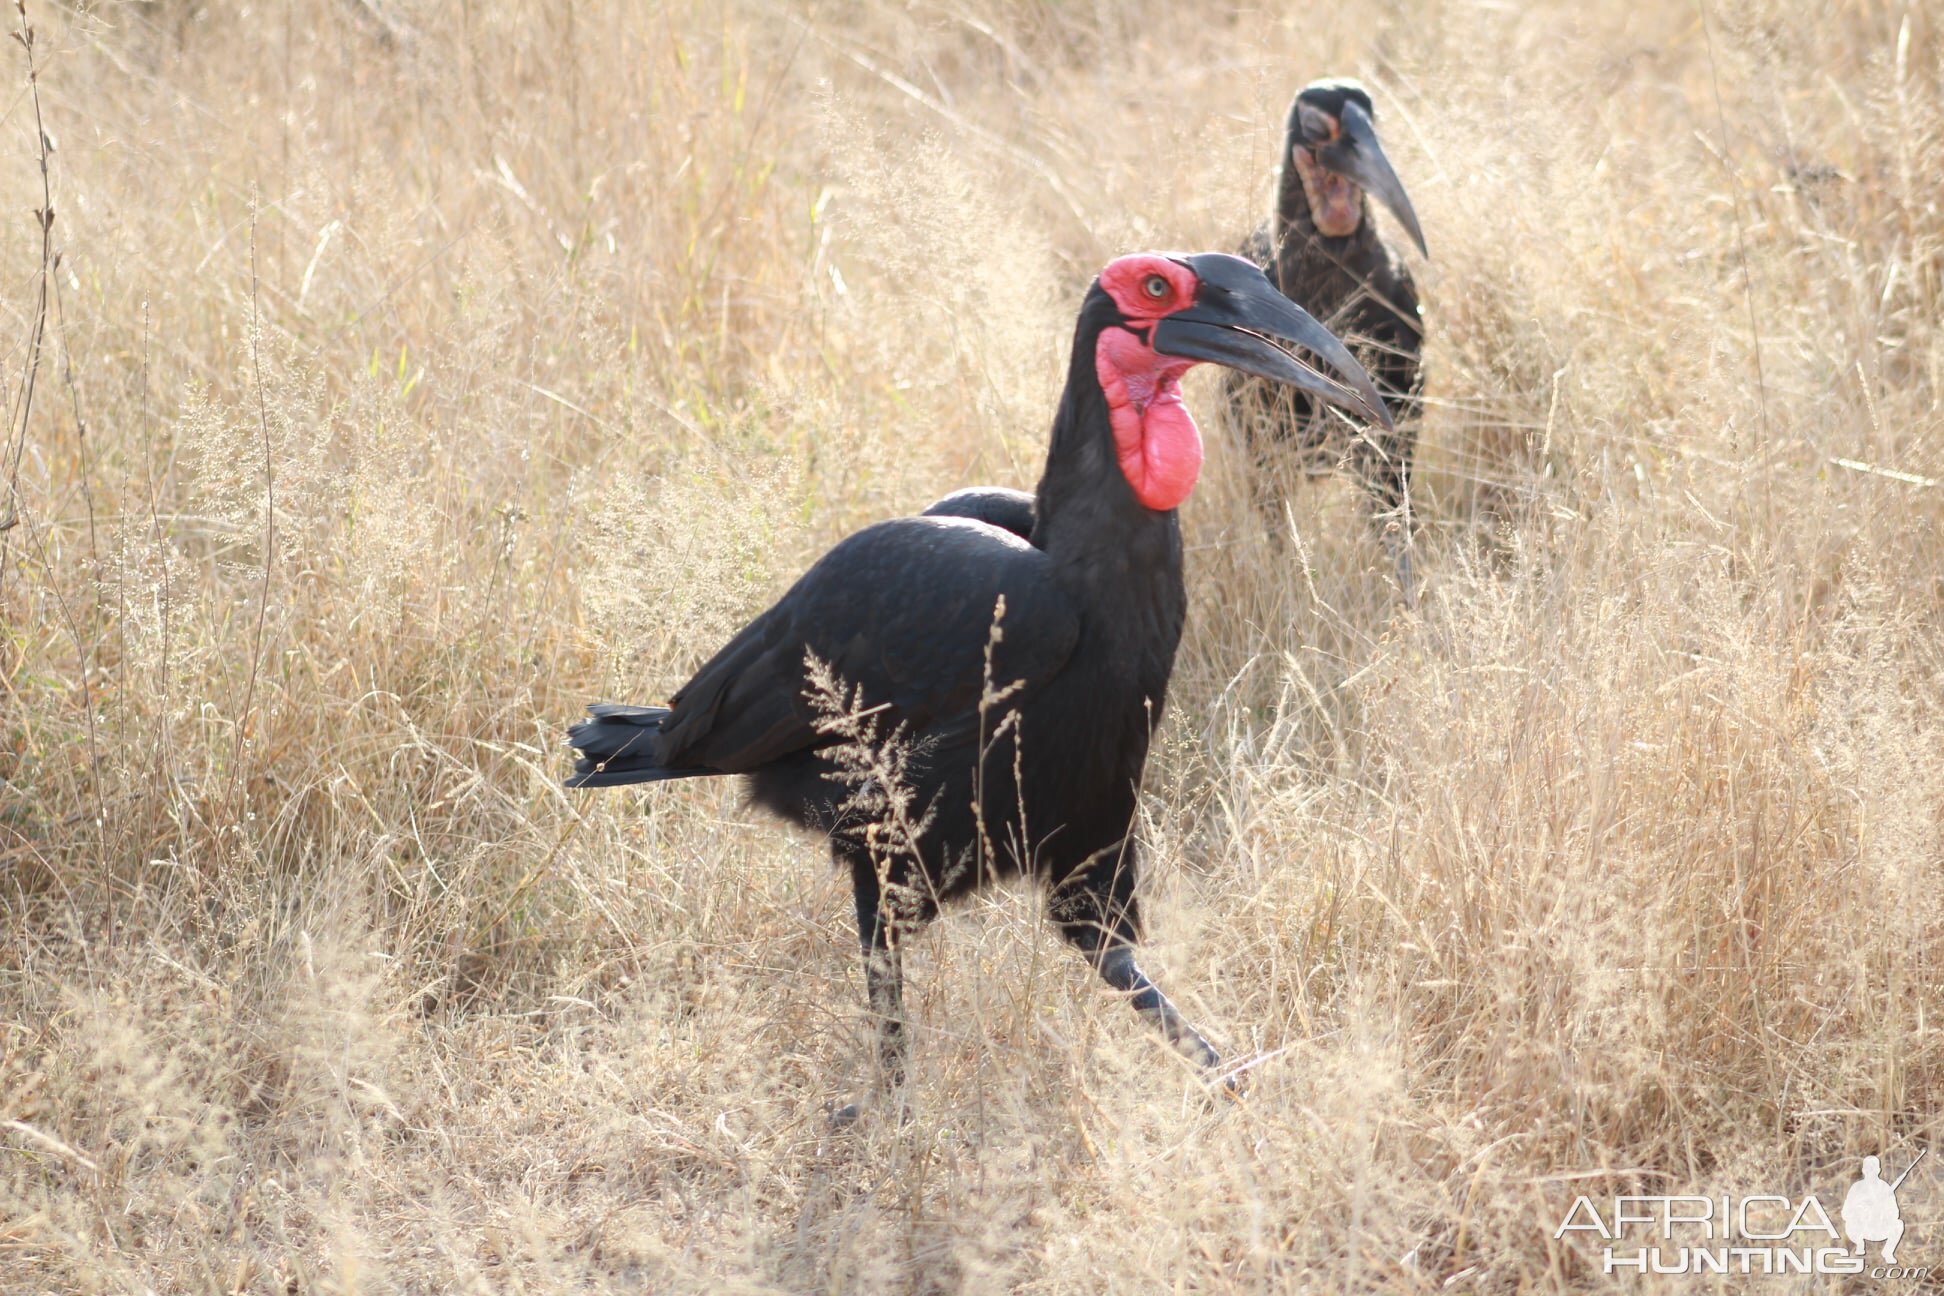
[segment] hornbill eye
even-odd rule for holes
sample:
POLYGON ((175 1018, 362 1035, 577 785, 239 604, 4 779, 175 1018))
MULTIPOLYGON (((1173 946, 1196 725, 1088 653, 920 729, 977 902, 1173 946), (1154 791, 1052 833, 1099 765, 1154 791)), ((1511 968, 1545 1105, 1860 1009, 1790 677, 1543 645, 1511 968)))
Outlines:
POLYGON ((1341 129, 1340 121, 1321 110, 1305 104, 1299 106, 1299 121, 1302 134, 1306 142, 1313 145, 1327 144, 1337 139, 1341 129))
POLYGON ((1169 288, 1168 281, 1162 275, 1154 274, 1147 277, 1143 285, 1143 290, 1149 298, 1158 300, 1163 298, 1168 294, 1169 288))

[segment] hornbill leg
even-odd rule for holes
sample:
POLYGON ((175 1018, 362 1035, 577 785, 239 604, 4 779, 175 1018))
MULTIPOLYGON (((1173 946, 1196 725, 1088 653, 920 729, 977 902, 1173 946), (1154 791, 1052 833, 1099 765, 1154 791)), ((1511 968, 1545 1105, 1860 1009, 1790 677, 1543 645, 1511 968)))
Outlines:
POLYGON ((1415 527, 1411 501, 1411 479, 1414 450, 1413 438, 1402 437, 1362 441, 1359 470, 1384 545, 1396 565, 1401 590, 1407 606, 1415 606, 1416 596, 1413 561, 1415 527))
MULTIPOLYGON (((877 1022, 878 1069, 872 1091, 895 1094, 903 1088, 906 1079, 907 1043, 902 994, 902 965, 894 916, 885 909, 877 867, 867 854, 861 852, 850 859, 860 944, 863 954, 868 1004, 877 1022)), ((869 1103, 867 1098, 859 1098, 835 1112, 831 1118, 833 1125, 844 1126, 855 1121, 869 1103)))
POLYGON ((1111 988, 1130 993, 1132 1006, 1160 1030, 1177 1050, 1203 1068, 1211 1070, 1219 1065, 1220 1057, 1195 1028, 1184 1019, 1172 1003, 1136 964, 1132 946, 1118 943, 1093 957, 1100 976, 1111 988))
POLYGON ((1219 1055, 1136 963, 1133 946, 1138 932, 1138 908, 1132 892, 1133 853, 1131 842, 1126 849, 1107 852, 1085 871, 1063 884, 1051 907, 1065 939, 1081 952, 1109 987, 1129 995, 1132 1006, 1164 1035, 1173 1047, 1203 1068, 1211 1071, 1221 1063, 1219 1055))
POLYGON ((1330 427, 1327 415, 1302 393, 1253 380, 1244 397, 1248 409, 1242 425, 1255 470, 1252 475, 1256 503, 1263 516, 1271 542, 1279 551, 1287 546, 1291 527, 1288 511, 1291 485, 1300 477, 1312 477, 1329 470, 1330 427))

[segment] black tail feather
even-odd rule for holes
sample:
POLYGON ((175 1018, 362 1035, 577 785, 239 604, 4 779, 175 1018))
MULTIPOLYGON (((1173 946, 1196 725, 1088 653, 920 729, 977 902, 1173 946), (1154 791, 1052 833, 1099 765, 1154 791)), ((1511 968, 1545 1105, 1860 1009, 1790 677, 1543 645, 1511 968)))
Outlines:
POLYGON ((564 781, 569 788, 599 788, 709 775, 719 771, 697 768, 666 768, 660 765, 657 739, 662 721, 670 714, 669 708, 603 703, 588 707, 591 718, 568 728, 568 744, 580 753, 573 774, 564 781))

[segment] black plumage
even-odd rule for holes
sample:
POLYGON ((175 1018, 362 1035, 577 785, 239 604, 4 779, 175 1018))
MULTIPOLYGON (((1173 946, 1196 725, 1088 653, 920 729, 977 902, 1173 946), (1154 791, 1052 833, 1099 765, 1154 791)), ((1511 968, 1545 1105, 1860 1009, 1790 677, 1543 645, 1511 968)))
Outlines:
POLYGON ((1003 487, 970 487, 953 492, 930 505, 921 515, 929 517, 965 517, 985 522, 1024 538, 1030 538, 1035 521, 1034 497, 1031 493, 1003 487))
MULTIPOLYGON (((1396 214, 1422 251, 1424 245, 1414 212, 1378 144, 1370 95, 1355 81, 1331 79, 1306 85, 1291 104, 1277 177, 1274 213, 1240 249, 1290 299, 1300 302, 1346 342, 1375 379, 1395 418, 1395 428, 1347 427, 1307 394, 1232 372, 1222 378, 1230 418, 1263 467, 1293 455, 1300 469, 1317 474, 1345 462, 1365 487, 1381 523, 1396 520, 1399 538, 1407 540, 1411 523, 1408 505, 1422 387, 1421 357, 1423 325, 1418 294, 1410 271, 1381 237, 1370 215, 1368 195, 1373 192, 1396 214), (1315 211, 1313 196, 1328 209, 1315 211)), ((1264 492, 1264 504, 1276 504, 1272 492, 1264 492)))
POLYGON ((1174 381, 1196 360, 1211 358, 1298 383, 1383 419, 1372 384, 1341 347, 1240 259, 1213 253, 1190 258, 1125 257, 1109 266, 1084 299, 1043 476, 1035 495, 996 490, 959 491, 920 517, 881 522, 842 541, 701 668, 664 708, 599 705, 569 735, 582 754, 569 785, 602 786, 713 774, 743 774, 757 805, 828 836, 835 861, 851 871, 872 1006, 881 1017, 885 1079, 901 1080, 904 1058, 898 940, 948 902, 993 879, 1027 872, 1047 889, 1050 912, 1066 939, 1193 1059, 1212 1067, 1217 1055, 1137 968, 1134 813, 1151 734, 1161 715, 1185 610, 1181 535, 1173 507, 1153 508, 1155 454, 1187 445, 1174 381), (805 681, 812 658, 854 691, 872 735, 900 746, 902 810, 867 776, 805 681), (1290 358, 1296 345, 1315 351, 1350 379, 1354 392, 1290 358), (1102 376, 1112 364, 1129 369, 1108 394, 1102 376), (1166 288, 1168 303, 1142 301, 1166 288))

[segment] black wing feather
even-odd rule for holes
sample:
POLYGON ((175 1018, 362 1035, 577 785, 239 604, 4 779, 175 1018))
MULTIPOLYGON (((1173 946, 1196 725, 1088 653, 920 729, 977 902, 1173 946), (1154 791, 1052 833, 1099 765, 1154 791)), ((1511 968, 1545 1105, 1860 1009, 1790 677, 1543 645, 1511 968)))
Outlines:
POLYGON ((1003 487, 971 487, 952 492, 925 509, 923 516, 952 516, 976 519, 1009 531, 1023 539, 1030 538, 1036 520, 1036 499, 1031 493, 1003 487))
POLYGON ((572 787, 605 787, 701 775, 710 771, 666 769, 655 762, 654 748, 661 721, 671 714, 667 708, 602 703, 589 706, 590 719, 569 727, 569 745, 582 753, 565 785, 572 787))
MULTIPOLYGON (((669 709, 619 708, 573 730, 573 743, 594 758, 583 737, 605 747, 624 725, 649 739, 630 748, 642 763, 630 781, 713 773, 745 773, 829 742, 806 690, 806 654, 815 654, 846 686, 861 688, 866 706, 885 707, 884 724, 919 735, 976 713, 986 681, 986 654, 997 604, 1004 597, 1003 639, 994 653, 994 684, 1023 683, 1028 690, 1057 674, 1078 640, 1079 618, 1043 554, 1012 534, 980 521, 951 517, 901 518, 860 531, 832 549, 776 603, 721 649, 676 695, 669 709)), ((601 786, 577 774, 576 786, 601 786)))

